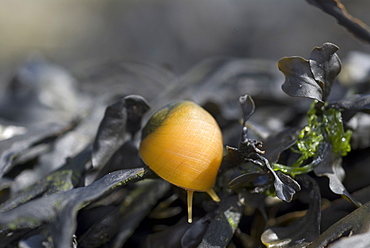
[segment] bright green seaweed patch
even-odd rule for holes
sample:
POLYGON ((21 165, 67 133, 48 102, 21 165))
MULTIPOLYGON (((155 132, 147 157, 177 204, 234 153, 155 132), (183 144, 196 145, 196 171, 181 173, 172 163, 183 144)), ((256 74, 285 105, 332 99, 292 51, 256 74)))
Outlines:
POLYGON ((341 113, 339 110, 333 108, 329 108, 325 105, 320 108, 316 108, 317 101, 314 101, 307 113, 307 125, 301 130, 296 143, 297 148, 292 150, 302 155, 290 166, 274 163, 272 165, 274 170, 278 170, 290 175, 293 176, 310 172, 315 168, 317 164, 312 162, 304 165, 302 164, 310 158, 314 158, 318 156, 320 151, 320 146, 323 141, 330 141, 332 145, 334 153, 335 153, 341 156, 346 156, 349 151, 351 150, 350 141, 352 133, 350 130, 344 131, 341 113))
POLYGON ((315 102, 314 102, 307 113, 307 118, 308 124, 300 132, 298 139, 296 143, 298 150, 294 150, 302 156, 294 163, 293 163, 292 167, 297 167, 301 166, 303 162, 309 158, 313 157, 317 154, 319 146, 324 139, 324 135, 322 126, 322 122, 319 121, 319 117, 317 114, 317 110, 315 107, 315 102))
POLYGON ((352 131, 348 130, 345 133, 343 126, 342 118, 341 116, 341 112, 337 110, 332 108, 327 108, 323 116, 323 125, 327 134, 330 139, 333 146, 333 151, 337 154, 342 156, 346 156, 351 150, 350 142, 352 131))

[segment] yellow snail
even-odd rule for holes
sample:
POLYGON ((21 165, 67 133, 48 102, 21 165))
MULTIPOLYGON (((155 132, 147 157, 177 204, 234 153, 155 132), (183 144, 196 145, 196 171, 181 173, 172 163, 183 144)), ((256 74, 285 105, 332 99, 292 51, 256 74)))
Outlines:
POLYGON ((206 110, 194 103, 189 101, 182 101, 165 106, 154 114, 149 120, 142 132, 142 139, 139 151, 140 155, 143 160, 154 172, 167 181, 187 191, 188 223, 192 223, 192 203, 194 191, 207 192, 213 200, 219 202, 219 198, 213 189, 218 171, 223 157, 223 145, 222 134, 216 121, 206 110))

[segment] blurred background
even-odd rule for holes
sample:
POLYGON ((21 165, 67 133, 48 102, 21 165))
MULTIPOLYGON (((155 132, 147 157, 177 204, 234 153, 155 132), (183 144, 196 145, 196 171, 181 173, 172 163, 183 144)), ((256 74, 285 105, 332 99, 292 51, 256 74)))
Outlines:
MULTIPOLYGON (((356 50, 370 53, 370 47, 358 40, 337 24, 335 19, 302 0, 172 0, 133 0, 117 1, 49 0, 29 1, 12 0, 0 2, 0 79, 2 85, 23 61, 32 54, 41 54, 50 60, 76 73, 90 63, 98 61, 113 60, 120 61, 125 60, 136 61, 163 66, 180 75, 205 58, 216 56, 226 56, 270 59, 275 61, 284 56, 297 55, 307 57, 314 46, 320 46, 327 41, 337 44, 341 49, 338 53, 342 59, 351 51, 356 50)), ((348 11, 354 16, 369 24, 370 20, 368 13, 370 0, 342 0, 348 11)))

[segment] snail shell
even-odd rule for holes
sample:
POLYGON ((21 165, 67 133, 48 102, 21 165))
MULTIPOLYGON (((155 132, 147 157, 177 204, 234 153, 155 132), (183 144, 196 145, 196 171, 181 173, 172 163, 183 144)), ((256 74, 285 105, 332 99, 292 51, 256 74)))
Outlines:
POLYGON ((146 164, 157 174, 164 179, 177 186, 183 188, 187 191, 188 209, 188 222, 192 223, 192 200, 194 191, 206 192, 216 201, 220 201, 213 189, 217 175, 218 170, 222 161, 223 153, 223 143, 221 130, 213 117, 205 110, 193 102, 187 101, 181 101, 164 107, 153 115, 149 120, 142 132, 142 139, 139 151, 141 157, 146 164))

